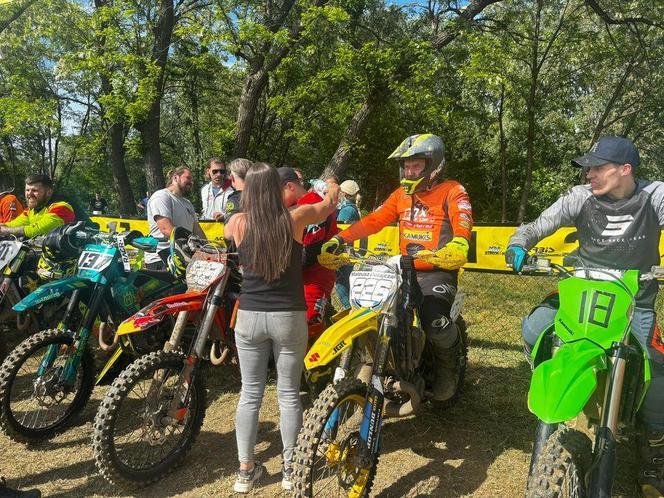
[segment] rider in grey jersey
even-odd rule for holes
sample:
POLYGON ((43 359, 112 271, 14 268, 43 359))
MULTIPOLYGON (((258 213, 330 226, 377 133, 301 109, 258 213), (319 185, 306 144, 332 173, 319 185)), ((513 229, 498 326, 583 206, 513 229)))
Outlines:
MULTIPOLYGON (((637 149, 630 140, 619 137, 602 137, 587 154, 572 161, 573 165, 585 168, 589 184, 572 188, 547 209, 533 222, 520 226, 510 240, 505 256, 507 262, 517 272, 521 270, 528 250, 535 246, 537 242, 564 226, 576 226, 579 243, 577 259, 586 266, 602 268, 650 270, 651 266, 660 264, 659 243, 661 229, 664 225, 664 183, 657 181, 652 182, 634 179, 634 172, 640 161, 637 149)), ((640 449, 642 458, 639 481, 646 496, 664 496, 664 341, 657 326, 654 305, 658 287, 656 280, 641 285, 636 297, 636 306, 632 326, 635 335, 647 351, 652 372, 652 381, 638 417, 644 428, 640 449)), ((552 296, 539 305, 523 320, 522 333, 527 354, 531 351, 539 336, 552 325, 558 305, 557 296, 552 296)))

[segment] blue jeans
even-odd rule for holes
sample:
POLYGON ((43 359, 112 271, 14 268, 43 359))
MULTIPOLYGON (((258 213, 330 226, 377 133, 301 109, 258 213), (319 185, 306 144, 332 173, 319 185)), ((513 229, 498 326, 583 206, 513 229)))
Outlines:
MULTIPOLYGON (((656 321, 656 314, 653 309, 641 308, 636 307, 634 313, 632 324, 632 331, 642 347, 647 351, 652 376, 650 385, 639 413, 639 418, 649 429, 659 431, 664 430, 664 355, 660 350, 653 347, 656 321)), ((557 309, 550 305, 542 304, 533 309, 530 314, 523 319, 522 326, 522 336, 526 346, 526 351, 531 351, 541 334, 553 324, 557 309)))
POLYGON ((308 338, 307 331, 306 311, 261 312, 238 310, 235 333, 242 381, 242 386, 236 414, 236 434, 239 462, 244 463, 254 463, 254 449, 257 435, 259 414, 266 382, 270 353, 274 356, 277 372, 277 389, 280 411, 280 429, 283 447, 283 459, 286 466, 290 466, 298 434, 302 424, 302 408, 299 395, 299 389, 308 338))

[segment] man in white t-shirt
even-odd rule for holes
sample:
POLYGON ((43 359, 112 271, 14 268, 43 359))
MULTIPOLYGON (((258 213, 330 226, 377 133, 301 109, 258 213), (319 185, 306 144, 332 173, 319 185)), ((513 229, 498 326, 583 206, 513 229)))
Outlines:
POLYGON ((213 158, 208 163, 205 173, 205 177, 211 180, 201 188, 201 199, 202 205, 201 220, 219 220, 223 219, 223 211, 228 198, 234 191, 228 178, 226 165, 223 161, 213 158))
POLYGON ((150 197, 147 207, 147 219, 149 226, 149 235, 153 237, 166 240, 158 244, 158 253, 145 253, 145 269, 165 269, 166 265, 158 254, 161 251, 169 247, 168 239, 174 227, 182 227, 201 237, 205 236, 198 222, 193 204, 186 198, 193 191, 193 177, 189 168, 182 166, 169 173, 169 183, 167 187, 157 191, 150 197))

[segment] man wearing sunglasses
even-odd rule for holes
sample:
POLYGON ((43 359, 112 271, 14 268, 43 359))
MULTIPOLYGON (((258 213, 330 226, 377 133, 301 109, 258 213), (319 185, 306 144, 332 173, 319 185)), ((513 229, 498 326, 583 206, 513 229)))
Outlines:
POLYGON ((206 168, 205 175, 210 181, 202 187, 201 192, 202 207, 201 220, 217 220, 223 218, 223 209, 230 195, 233 191, 230 180, 228 179, 226 165, 224 161, 215 158, 211 158, 206 168))

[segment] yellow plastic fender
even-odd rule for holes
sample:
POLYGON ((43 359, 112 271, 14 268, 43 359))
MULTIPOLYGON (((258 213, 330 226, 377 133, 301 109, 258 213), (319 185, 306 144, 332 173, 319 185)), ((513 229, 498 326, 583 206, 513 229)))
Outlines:
POLYGON ((107 362, 104 367, 98 375, 95 382, 95 385, 99 385, 99 383, 104 377, 116 362, 122 355, 123 351, 122 346, 121 348, 119 344, 117 348, 111 357, 107 362))
POLYGON ((356 338, 370 331, 376 331, 378 327, 378 319, 379 313, 368 309, 362 308, 350 312, 349 314, 338 321, 325 330, 307 353, 305 357, 305 367, 307 370, 326 365, 348 348, 356 338))

